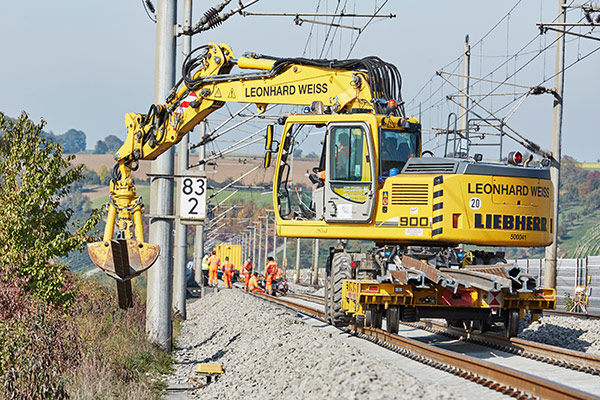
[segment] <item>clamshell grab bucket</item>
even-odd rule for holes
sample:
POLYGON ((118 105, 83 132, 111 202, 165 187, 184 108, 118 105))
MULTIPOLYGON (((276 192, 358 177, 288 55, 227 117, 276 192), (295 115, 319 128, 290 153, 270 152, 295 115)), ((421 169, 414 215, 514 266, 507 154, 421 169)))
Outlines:
POLYGON ((109 275, 119 281, 127 281, 139 275, 152 266, 157 259, 160 253, 160 246, 131 239, 120 239, 114 240, 90 243, 87 245, 90 258, 97 266, 109 275))

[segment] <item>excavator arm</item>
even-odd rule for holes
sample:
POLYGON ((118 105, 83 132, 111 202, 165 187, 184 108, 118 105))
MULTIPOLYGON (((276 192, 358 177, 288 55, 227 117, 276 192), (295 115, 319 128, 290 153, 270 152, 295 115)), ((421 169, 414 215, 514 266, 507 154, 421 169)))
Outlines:
MULTIPOLYGON (((264 113, 268 104, 303 105, 326 109, 339 114, 359 110, 363 112, 390 112, 386 107, 389 99, 394 99, 401 105, 400 90, 401 80, 397 69, 374 56, 359 60, 332 61, 297 58, 277 58, 252 54, 236 59, 228 45, 211 43, 194 50, 184 61, 181 79, 162 105, 153 104, 146 114, 129 113, 124 117, 128 132, 126 140, 115 156, 117 162, 110 185, 110 197, 103 241, 89 244, 88 251, 93 262, 110 275, 122 282, 140 274, 155 262, 159 254, 158 246, 144 242, 141 198, 137 196, 131 174, 137 168, 139 160, 153 160, 176 144, 197 125, 227 102, 255 103, 259 113, 264 113), (234 66, 249 72, 231 73, 234 66)), ((392 109, 392 113, 402 112, 402 107, 392 109)))

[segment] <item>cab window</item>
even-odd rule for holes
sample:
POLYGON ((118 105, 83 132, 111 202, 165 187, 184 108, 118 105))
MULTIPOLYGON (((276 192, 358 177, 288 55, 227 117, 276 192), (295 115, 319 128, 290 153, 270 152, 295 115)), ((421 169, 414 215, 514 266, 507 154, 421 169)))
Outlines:
POLYGON ((331 129, 331 137, 330 144, 331 158, 330 175, 332 181, 371 181, 367 141, 363 127, 359 126, 338 126, 331 129))
POLYGON ((419 155, 419 150, 418 135, 403 131, 398 130, 382 129, 380 135, 380 175, 389 176, 389 171, 395 167, 400 173, 409 158, 414 157, 419 155))

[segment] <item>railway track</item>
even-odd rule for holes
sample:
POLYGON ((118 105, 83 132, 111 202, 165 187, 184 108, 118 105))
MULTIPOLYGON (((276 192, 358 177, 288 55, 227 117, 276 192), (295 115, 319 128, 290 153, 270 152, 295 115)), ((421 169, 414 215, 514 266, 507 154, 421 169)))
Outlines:
POLYGON ((550 364, 594 375, 600 375, 600 356, 593 355, 581 352, 531 341, 521 339, 515 337, 508 339, 503 336, 491 333, 486 333, 470 332, 461 328, 449 327, 440 322, 428 320, 415 323, 403 323, 403 324, 461 340, 468 341, 528 358, 550 364))
MULTIPOLYGON (((479 333, 460 328, 448 326, 444 323, 433 320, 425 320, 415 323, 399 322, 402 324, 460 340, 466 341, 507 352, 538 361, 594 375, 600 375, 600 356, 590 354, 513 337, 509 339, 501 335, 490 333, 479 333)), ((292 294, 292 296, 321 304, 323 300, 321 297, 302 294, 292 294)), ((566 315, 571 313, 559 311, 557 315, 566 315)))
MULTIPOLYGON (((434 367, 475 382, 498 392, 518 398, 571 399, 600 399, 588 392, 547 379, 541 378, 524 371, 497 364, 456 351, 450 350, 423 342, 416 339, 389 333, 383 330, 370 327, 351 325, 347 332, 413 359, 434 367)), ((280 304, 286 307, 311 317, 326 321, 322 307, 322 298, 306 295, 289 294, 288 298, 276 298, 264 295, 258 295, 269 301, 280 304)), ((567 368, 576 369, 589 374, 597 373, 599 365, 598 357, 592 356, 587 365, 580 359, 558 360, 549 356, 547 351, 552 351, 552 346, 541 345, 546 352, 544 356, 539 353, 533 353, 534 349, 530 347, 509 352, 525 357, 567 368), (551 363, 547 360, 557 360, 551 363)), ((501 344, 494 344, 495 348, 500 348, 501 344)), ((596 380, 596 376, 586 375, 596 380)), ((519 346, 526 346, 524 342, 519 346)))
POLYGON ((600 314, 594 314, 582 313, 572 312, 561 310, 544 310, 542 315, 549 316, 570 317, 580 319, 591 319, 593 320, 600 319, 600 314))

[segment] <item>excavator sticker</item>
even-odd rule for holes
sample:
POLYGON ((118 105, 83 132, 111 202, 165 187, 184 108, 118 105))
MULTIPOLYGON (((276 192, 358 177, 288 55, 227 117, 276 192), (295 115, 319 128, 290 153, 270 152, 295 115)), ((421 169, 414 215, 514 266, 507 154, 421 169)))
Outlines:
POLYGON ((547 231, 547 218, 543 217, 514 215, 488 214, 483 215, 475 212, 474 217, 474 228, 514 230, 527 231, 547 231))

